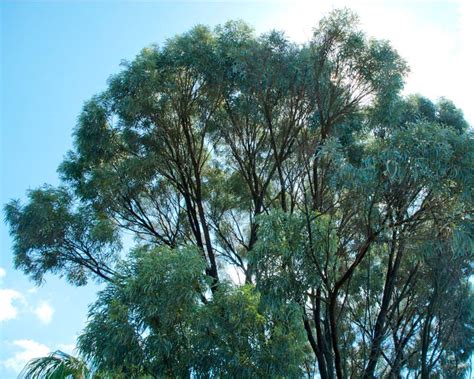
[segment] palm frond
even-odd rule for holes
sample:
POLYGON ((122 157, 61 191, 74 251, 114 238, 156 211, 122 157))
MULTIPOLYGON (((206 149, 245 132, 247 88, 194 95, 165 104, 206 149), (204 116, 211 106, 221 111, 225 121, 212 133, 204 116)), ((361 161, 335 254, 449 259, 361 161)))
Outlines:
POLYGON ((85 362, 78 358, 58 350, 45 357, 36 358, 29 361, 20 374, 18 379, 86 379, 88 376, 90 371, 85 362))

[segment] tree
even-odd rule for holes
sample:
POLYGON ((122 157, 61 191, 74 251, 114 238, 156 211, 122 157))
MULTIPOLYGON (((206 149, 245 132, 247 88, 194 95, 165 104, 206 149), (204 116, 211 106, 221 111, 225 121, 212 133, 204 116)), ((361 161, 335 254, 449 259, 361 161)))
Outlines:
POLYGON ((65 275, 72 284, 81 285, 91 278, 108 283, 90 310, 88 323, 78 345, 82 354, 102 371, 125 376, 175 376, 299 377, 318 373, 321 378, 373 377, 401 377, 403 372, 424 378, 434 374, 461 378, 474 348, 473 295, 468 279, 472 274, 472 230, 474 145, 471 132, 459 109, 445 98, 435 104, 419 95, 404 98, 400 95, 407 66, 388 42, 368 38, 358 28, 357 17, 349 10, 338 10, 323 18, 309 43, 297 46, 275 31, 258 37, 242 22, 230 22, 213 30, 200 26, 167 41, 163 47, 146 48, 121 72, 110 79, 108 89, 85 104, 74 134, 74 148, 59 167, 63 185, 57 189, 46 186, 31 192, 26 206, 14 200, 4 208, 14 242, 15 264, 39 283, 48 272, 65 275), (135 239, 129 254, 121 254, 123 232, 132 232, 135 239), (242 275, 246 284, 235 284, 227 279, 230 269, 242 275))

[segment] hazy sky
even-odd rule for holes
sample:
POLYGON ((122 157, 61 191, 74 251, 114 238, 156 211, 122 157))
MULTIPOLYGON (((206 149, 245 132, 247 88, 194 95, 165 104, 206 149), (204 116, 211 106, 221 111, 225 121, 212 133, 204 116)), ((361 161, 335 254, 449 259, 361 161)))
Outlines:
MULTIPOLYGON (((188 30, 197 23, 215 25, 231 19, 242 19, 254 26, 258 33, 274 28, 284 30, 291 39, 300 42, 308 40, 319 18, 333 8, 347 5, 358 12, 364 29, 373 37, 389 39, 411 66, 411 73, 407 80, 406 93, 420 93, 434 100, 441 96, 448 97, 463 109, 469 122, 474 125, 474 109, 470 92, 474 86, 472 70, 473 59, 474 11, 470 1, 327 1, 293 2, 219 2, 139 2, 93 1, 1 2, 1 64, 0 205, 14 198, 25 199, 25 191, 45 183, 58 184, 56 168, 71 145, 71 133, 84 101, 105 88, 107 78, 120 70, 119 61, 133 58, 142 48, 153 43, 162 44, 166 38, 188 30)), ((0 378, 14 378, 28 359, 58 349, 72 351, 77 335, 85 324, 88 304, 92 302, 99 287, 94 285, 78 288, 67 285, 64 281, 51 277, 38 289, 23 275, 13 269, 11 243, 5 224, 0 224, 0 378)))

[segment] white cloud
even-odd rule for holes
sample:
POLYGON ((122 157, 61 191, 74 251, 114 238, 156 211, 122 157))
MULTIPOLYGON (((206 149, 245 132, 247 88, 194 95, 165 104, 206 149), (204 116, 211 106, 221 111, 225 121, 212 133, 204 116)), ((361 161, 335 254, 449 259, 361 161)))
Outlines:
POLYGON ((6 276, 6 270, 2 267, 0 267, 0 279, 1 279, 6 276))
POLYGON ((16 304, 19 301, 24 303, 24 296, 19 292, 15 290, 11 289, 0 289, 0 322, 16 318, 18 314, 18 308, 16 304))
MULTIPOLYGON (((49 324, 52 320, 55 310, 47 301, 42 301, 35 307, 28 304, 27 297, 17 290, 5 288, 0 288, 0 322, 15 319, 21 311, 22 314, 33 314, 44 324, 49 324)), ((32 292, 28 290, 28 295, 32 292)))
POLYGON ((18 373, 22 370, 26 363, 32 359, 48 355, 50 349, 45 345, 32 340, 26 339, 21 340, 17 340, 13 341, 13 345, 15 345, 23 350, 16 352, 12 357, 1 362, 3 366, 14 371, 18 373))
POLYGON ((34 309, 34 312, 38 319, 45 324, 49 324, 52 320, 52 319, 54 312, 54 308, 46 302, 42 302, 39 306, 34 309))

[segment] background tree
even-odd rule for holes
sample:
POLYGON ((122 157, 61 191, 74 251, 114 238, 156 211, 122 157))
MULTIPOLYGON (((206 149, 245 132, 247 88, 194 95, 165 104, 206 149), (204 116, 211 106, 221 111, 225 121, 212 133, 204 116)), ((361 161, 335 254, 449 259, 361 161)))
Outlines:
POLYGON ((86 103, 74 133, 74 147, 59 168, 63 185, 58 189, 46 186, 30 193, 28 205, 13 201, 6 206, 6 216, 14 239, 15 265, 40 283, 45 273, 58 273, 79 286, 92 277, 108 283, 89 312, 89 321, 79 341, 80 352, 103 372, 125 376, 162 376, 312 377, 317 372, 321 378, 376 377, 401 377, 402 373, 424 378, 434 375, 462 377, 474 347, 473 297, 469 279, 472 274, 472 230, 474 146, 471 132, 459 109, 444 98, 435 104, 419 95, 400 97, 407 66, 388 42, 368 38, 358 29, 357 17, 348 10, 338 10, 323 18, 308 44, 296 45, 276 31, 258 37, 243 22, 230 22, 213 30, 200 26, 163 44, 145 49, 110 80, 107 90, 86 103), (135 238, 129 254, 122 253, 121 240, 124 232, 132 232, 135 238), (241 274, 246 284, 229 282, 229 272, 241 274))

